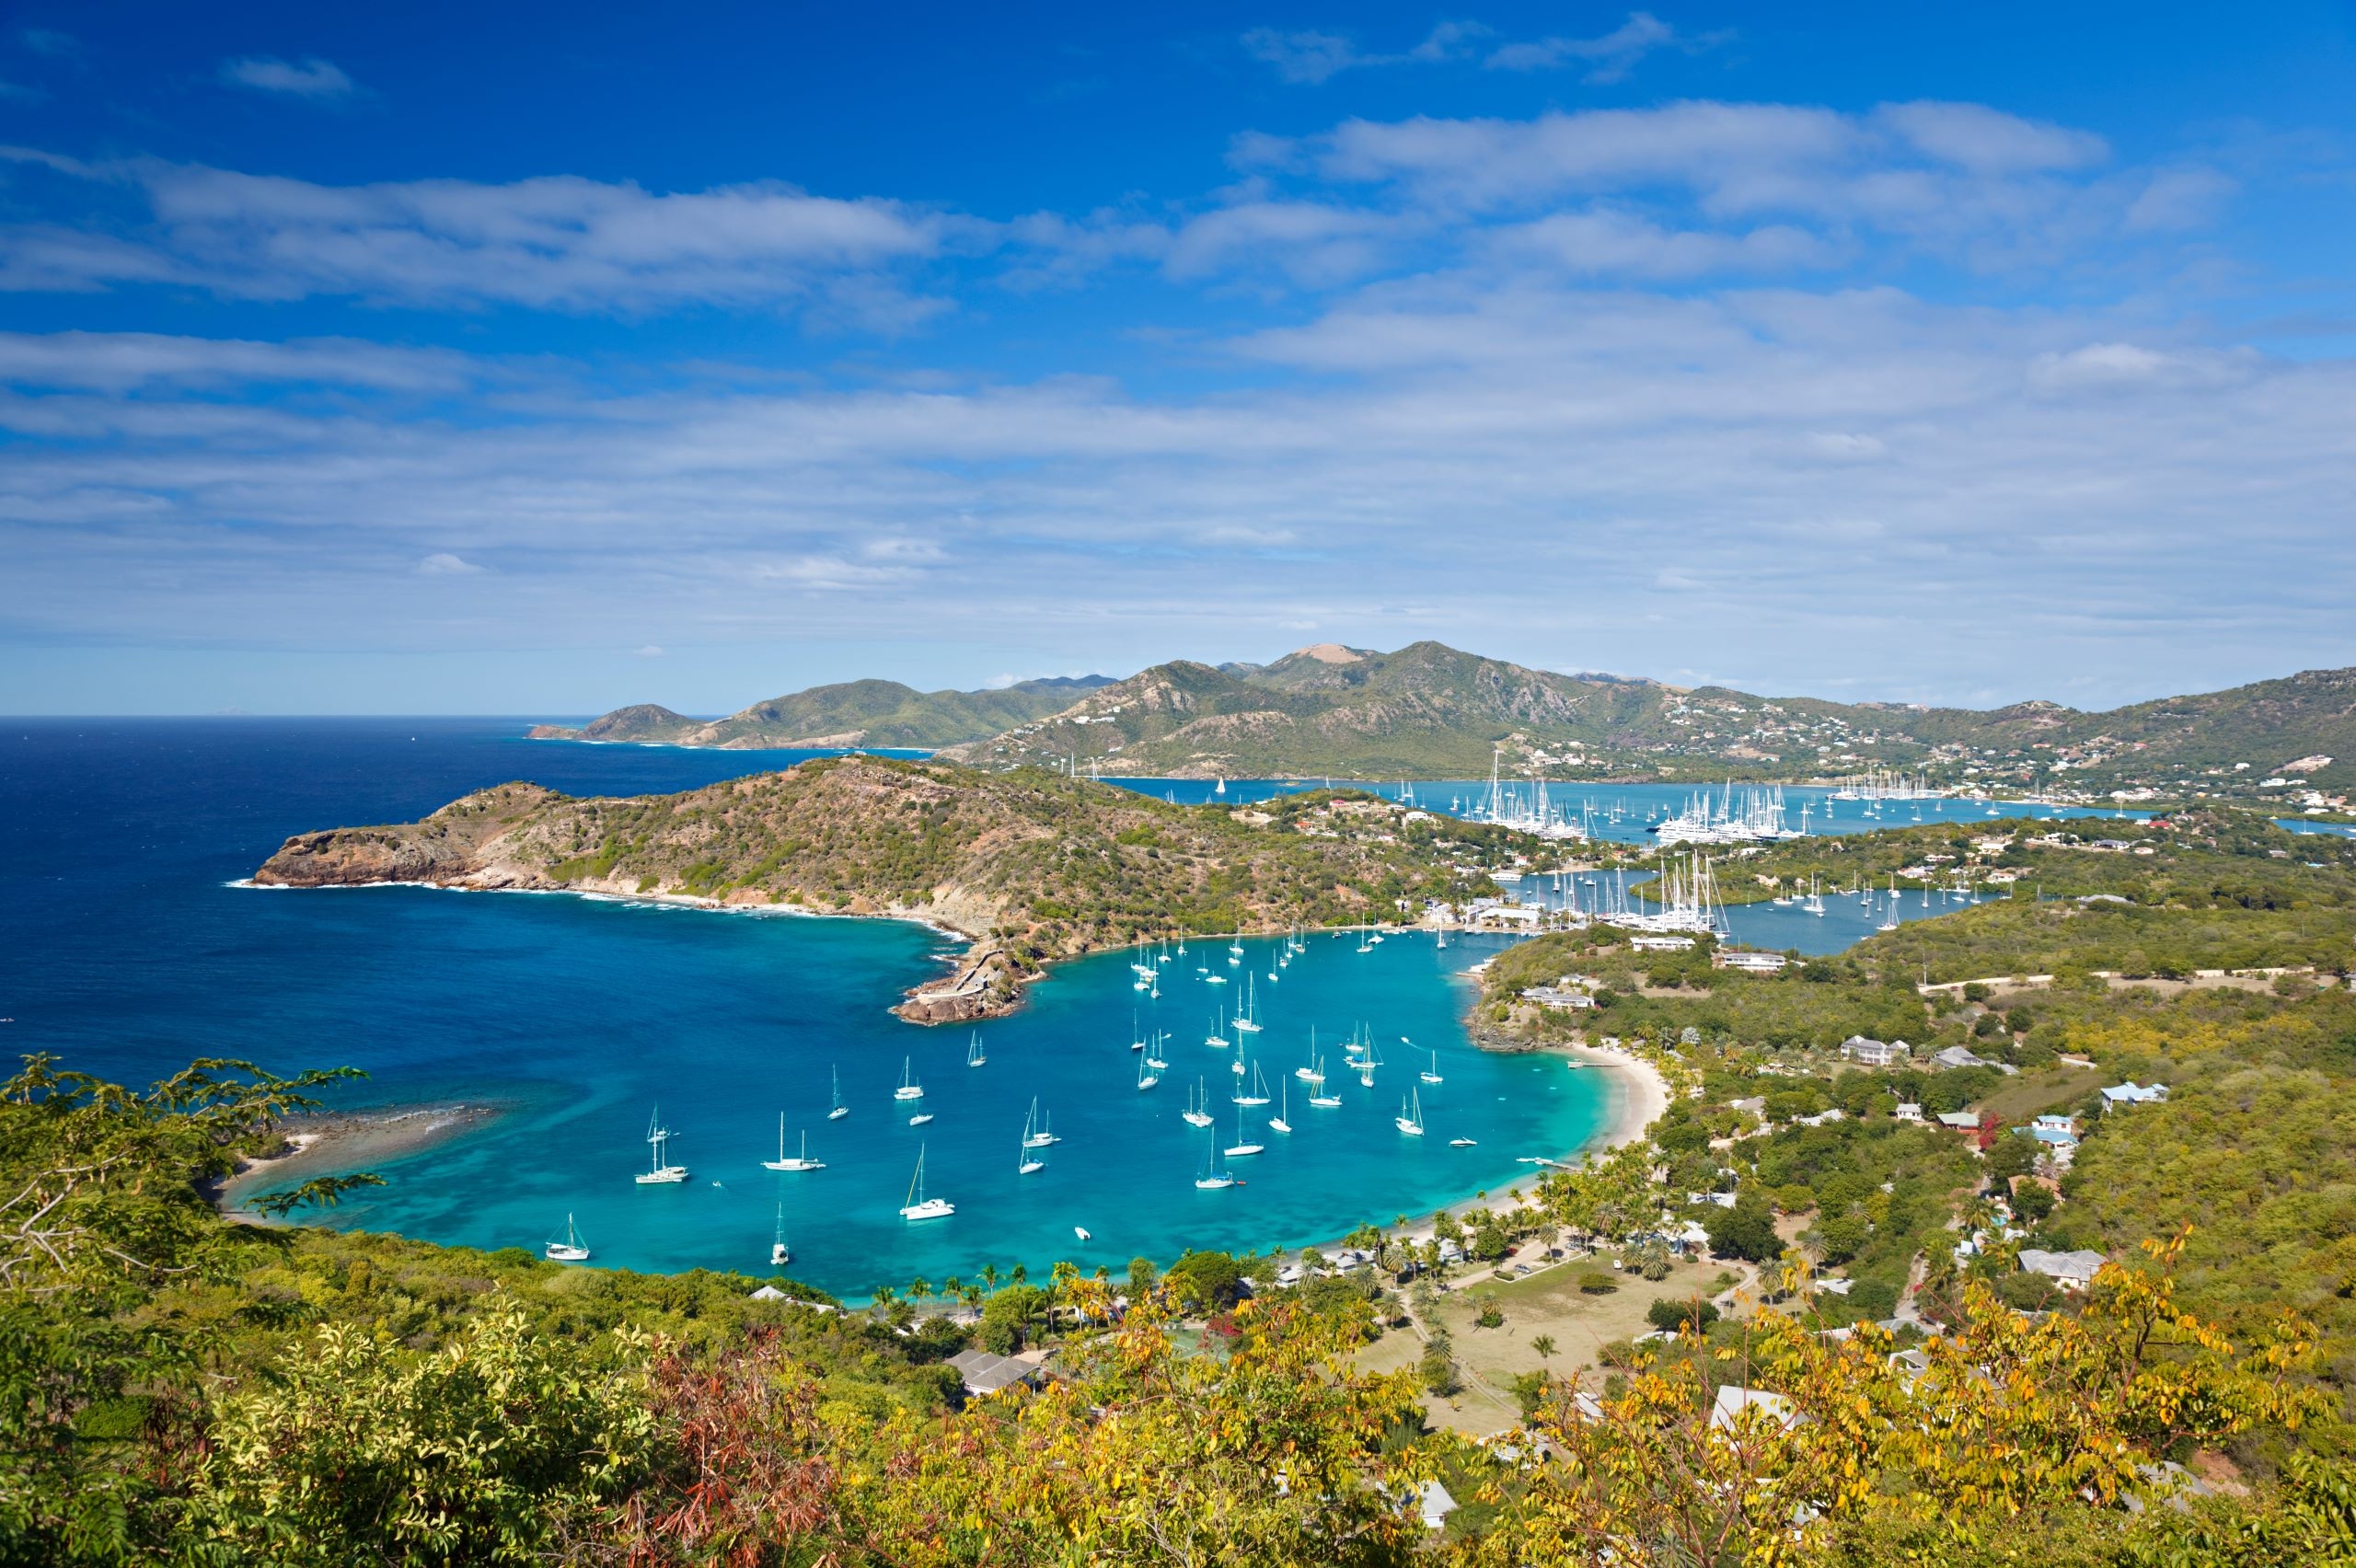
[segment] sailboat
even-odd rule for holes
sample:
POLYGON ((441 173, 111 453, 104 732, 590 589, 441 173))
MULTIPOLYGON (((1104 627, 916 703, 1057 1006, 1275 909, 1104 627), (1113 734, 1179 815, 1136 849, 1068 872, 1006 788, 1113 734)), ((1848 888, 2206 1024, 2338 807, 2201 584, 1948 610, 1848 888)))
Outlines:
POLYGON ((1018 1176, 1036 1173, 1045 1169, 1045 1161, 1043 1154, 1037 1152, 1032 1139, 1030 1121, 1026 1120, 1024 1135, 1018 1151, 1018 1176))
POLYGON ((1238 1120, 1238 1143, 1226 1148, 1224 1152, 1227 1157, 1232 1158, 1256 1155, 1264 1151, 1265 1145, 1248 1141, 1244 1127, 1243 1113, 1239 1108, 1238 1120))
POLYGON ((947 1216, 954 1213, 954 1206, 945 1200, 936 1197, 929 1198, 924 1195, 924 1149, 920 1145, 919 1157, 907 1198, 899 1211, 903 1218, 908 1220, 923 1220, 947 1216))
POLYGON ((977 1030, 971 1036, 966 1060, 966 1065, 970 1067, 979 1067, 986 1065, 987 1059, 977 1030))
POLYGON ((782 1205, 779 1204, 776 1214, 776 1226, 769 1261, 772 1266, 782 1266, 791 1262, 791 1254, 785 1237, 782 1220, 782 1205))
POLYGON ((1412 1113, 1409 1102, 1403 1101, 1402 1114, 1394 1119, 1394 1124, 1402 1134, 1421 1137, 1425 1132, 1418 1091, 1415 1091, 1412 1101, 1412 1113))
POLYGON ((1436 1048, 1431 1051, 1431 1067, 1419 1075, 1421 1082, 1437 1085, 1443 1083, 1444 1079, 1438 1067, 1437 1052, 1436 1048))
POLYGON ((1309 1062, 1296 1070, 1296 1078, 1312 1084, 1322 1084, 1323 1080, 1322 1067, 1315 1048, 1315 1032, 1312 1026, 1309 1062))
POLYGON ((1476 1140, 1464 1136, 1450 1139, 1449 1147, 1477 1147, 1476 1140))
POLYGON ((1233 1027, 1240 1032, 1260 1033, 1263 1026, 1256 1020, 1256 977, 1248 977, 1247 982, 1247 1000, 1245 1009, 1233 1020, 1233 1027))
POLYGON ((1147 1048, 1146 1041, 1138 1031, 1137 1014, 1133 1009, 1132 1030, 1133 1038, 1129 1047, 1134 1052, 1144 1052, 1147 1048))
POLYGON ((1254 1062, 1252 1068, 1252 1080, 1248 1092, 1240 1093, 1232 1097, 1232 1102, 1241 1106, 1265 1105, 1270 1097, 1265 1094, 1265 1081, 1258 1064, 1254 1062))
POLYGON ((1205 1038, 1205 1044, 1215 1049, 1227 1049, 1230 1043, 1224 1036, 1224 1020, 1222 1015, 1215 1014, 1213 1032, 1205 1038))
POLYGON ((849 1108, 843 1103, 840 1092, 838 1069, 833 1070, 830 1110, 827 1114, 829 1120, 838 1120, 849 1114, 849 1108))
POLYGON ((912 1058, 904 1057, 904 1069, 902 1080, 894 1092, 894 1099, 898 1101, 918 1101, 924 1097, 924 1091, 912 1071, 912 1058))
POLYGON ((1043 1117, 1040 1113, 1038 1100, 1034 1097, 1027 1118, 1022 1146, 1028 1148, 1045 1147, 1062 1140, 1050 1131, 1051 1112, 1043 1117), (1037 1124, 1034 1131, 1034 1118, 1037 1124))
POLYGON ((1198 1078, 1198 1088, 1196 1091, 1190 1091, 1188 1107, 1182 1114, 1182 1119, 1197 1127, 1209 1127, 1214 1120, 1207 1111, 1207 1090, 1198 1078))
POLYGON ((1193 1183, 1199 1190, 1215 1190, 1230 1188, 1237 1185, 1237 1179, 1223 1168, 1218 1165, 1214 1157, 1216 1146, 1214 1138, 1211 1148, 1207 1149, 1206 1159, 1200 1173, 1193 1183))
POLYGON ((1166 1032, 1158 1032, 1146 1054, 1144 1065, 1153 1072, 1158 1073, 1167 1070, 1169 1064, 1161 1055, 1166 1039, 1166 1032))
POLYGON ((777 1159, 761 1161, 764 1168, 778 1171, 807 1171, 825 1169, 825 1162, 809 1159, 806 1150, 806 1129, 803 1135, 801 1155, 791 1157, 786 1155, 784 1147, 784 1115, 780 1113, 779 1127, 779 1155, 777 1159))
MULTIPOLYGON (((1888 917, 1877 928, 1882 931, 1893 931, 1899 928, 1899 894, 1895 885, 1895 874, 1891 877, 1889 893, 1890 902, 1888 917)), ((1926 902, 1928 890, 1924 890, 1926 902)))
POLYGON ((1358 1063, 1362 1086, 1371 1088, 1373 1084, 1375 1068, 1381 1064, 1379 1055, 1369 1036, 1365 1044, 1363 1054, 1358 1063))
POLYGON ((1282 1096, 1279 1115, 1270 1119, 1268 1124, 1271 1130, 1288 1135, 1292 1130, 1288 1121, 1288 1083, 1280 1081, 1280 1092, 1282 1096))
POLYGON ((1140 1059, 1136 1086, 1139 1091, 1149 1090, 1157 1086, 1160 1080, 1158 1075, 1149 1070, 1150 1064, 1140 1059))
POLYGON ((667 1145, 672 1134, 659 1123, 659 1110, 651 1120, 647 1139, 651 1147, 651 1166, 648 1171, 638 1175, 635 1180, 638 1184, 675 1184, 686 1182, 690 1174, 687 1167, 669 1163, 667 1145))
POLYGON ((923 1110, 919 1110, 915 1113, 909 1116, 907 1124, 912 1126, 918 1126, 930 1124, 935 1119, 935 1113, 923 1110))
POLYGON ((576 1262, 587 1261, 591 1255, 590 1250, 577 1233, 572 1214, 568 1213, 566 1238, 563 1241, 551 1240, 545 1244, 544 1255, 548 1260, 561 1262, 576 1262))
MULTIPOLYGON (((1337 1108, 1343 1103, 1340 1095, 1329 1092, 1311 1093, 1309 1102, 1312 1108, 1337 1108)), ((1322 1088, 1324 1082, 1322 1057, 1318 1064, 1318 1073, 1311 1081, 1322 1088)))

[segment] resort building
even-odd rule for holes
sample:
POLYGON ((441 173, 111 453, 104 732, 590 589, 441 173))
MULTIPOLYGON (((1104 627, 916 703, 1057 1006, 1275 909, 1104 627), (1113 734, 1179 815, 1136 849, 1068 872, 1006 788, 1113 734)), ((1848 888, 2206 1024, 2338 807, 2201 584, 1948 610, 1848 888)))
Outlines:
POLYGON ((1885 1042, 1860 1035, 1853 1035, 1842 1043, 1840 1050, 1842 1056, 1871 1067, 1887 1067, 1896 1064, 1911 1062, 1911 1048, 1905 1041, 1885 1042))
POLYGON ((1713 953, 1712 962, 1715 968, 1761 974, 1778 974, 1787 966, 1788 961, 1784 954, 1773 952, 1734 951, 1718 951, 1713 953))
POLYGON ((2051 1278, 2063 1289, 2082 1293, 2088 1288, 2095 1275, 2107 1260, 2104 1254, 2091 1250, 2054 1252, 2025 1248, 2018 1256, 2022 1270, 2051 1278))
POLYGON ((2129 1105, 2167 1101, 2169 1093, 2167 1086, 2159 1084, 2139 1085, 2131 1079, 2119 1085, 2100 1090, 2106 1113, 2129 1105))

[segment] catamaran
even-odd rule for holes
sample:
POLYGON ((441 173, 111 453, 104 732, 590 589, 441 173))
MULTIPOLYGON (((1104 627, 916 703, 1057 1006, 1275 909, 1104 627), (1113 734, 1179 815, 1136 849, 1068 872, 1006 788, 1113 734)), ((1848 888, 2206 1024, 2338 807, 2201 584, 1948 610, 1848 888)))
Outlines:
POLYGON ((1411 1113, 1410 1102, 1403 1101, 1402 1114, 1394 1119, 1394 1124, 1402 1134, 1416 1136, 1423 1136, 1425 1132, 1418 1090, 1413 1096, 1411 1113))
POLYGON ((1288 1121, 1288 1084, 1280 1081, 1281 1101, 1279 1115, 1269 1120, 1268 1126, 1274 1131, 1288 1135, 1292 1130, 1288 1121))
POLYGON ((849 1113, 849 1108, 843 1103, 840 1092, 838 1069, 834 1069, 832 1076, 831 1101, 828 1120, 841 1119, 849 1113))
POLYGON ((904 1069, 902 1080, 894 1092, 894 1099, 898 1101, 908 1101, 921 1100, 924 1096, 924 1091, 912 1071, 912 1058, 904 1057, 904 1069))
POLYGON ((1232 1158, 1256 1155, 1264 1151, 1265 1146, 1259 1143, 1248 1141, 1248 1136, 1244 1130, 1244 1119, 1242 1111, 1239 1108, 1238 1118, 1238 1143, 1226 1148, 1224 1152, 1227 1157, 1232 1158))
POLYGON ((1271 1097, 1265 1094, 1265 1081, 1258 1064, 1254 1062, 1252 1068, 1252 1080, 1247 1092, 1239 1093, 1232 1097, 1232 1102, 1240 1106, 1251 1106, 1265 1105, 1271 1097))
POLYGON ((577 1233, 572 1214, 568 1213, 566 1238, 563 1241, 551 1240, 545 1244, 544 1255, 548 1260, 561 1262, 576 1262, 587 1261, 591 1255, 590 1250, 577 1233))
POLYGON ((690 1173, 687 1167, 669 1163, 667 1145, 672 1133, 659 1123, 659 1109, 651 1120, 647 1140, 651 1147, 651 1169, 634 1178, 638 1184, 674 1184, 687 1182, 690 1173))
POLYGON ((791 1262, 791 1253, 786 1240, 782 1220, 782 1207, 780 1203, 776 1210, 776 1225, 769 1261, 772 1266, 781 1266, 791 1262))
POLYGON ((1247 977, 1247 1000, 1245 1009, 1233 1020, 1233 1028, 1242 1032, 1258 1033, 1263 1027, 1256 1018, 1256 981, 1254 977, 1247 977))
POLYGON ((954 1213, 954 1206, 945 1200, 936 1197, 929 1198, 924 1195, 924 1149, 920 1145, 919 1157, 907 1198, 899 1212, 904 1219, 914 1221, 945 1217, 954 1213))
POLYGON ((1190 1091, 1188 1107, 1182 1114, 1182 1119, 1197 1127, 1209 1127, 1213 1123, 1213 1119, 1207 1110, 1207 1089, 1199 1078, 1197 1090, 1190 1091))
POLYGON ((1431 1067, 1418 1075, 1422 1082, 1436 1085, 1442 1083, 1444 1079, 1438 1067, 1437 1052, 1436 1048, 1431 1051, 1431 1067))
POLYGON ((970 1067, 979 1067, 986 1065, 987 1058, 977 1030, 972 1035, 966 1058, 966 1065, 970 1067))
POLYGON ((777 1159, 761 1161, 764 1168, 778 1171, 807 1171, 825 1169, 825 1162, 809 1159, 806 1150, 806 1129, 803 1134, 801 1154, 791 1157, 786 1156, 784 1145, 784 1115, 780 1113, 779 1127, 779 1155, 777 1159))

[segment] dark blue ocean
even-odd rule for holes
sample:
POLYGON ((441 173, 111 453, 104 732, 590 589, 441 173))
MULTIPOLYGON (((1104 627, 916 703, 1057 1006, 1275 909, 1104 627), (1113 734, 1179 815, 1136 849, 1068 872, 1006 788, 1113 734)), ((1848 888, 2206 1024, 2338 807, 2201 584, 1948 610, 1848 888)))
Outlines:
POLYGON ((349 1063, 371 1077, 338 1098, 344 1104, 491 1103, 502 1113, 467 1136, 376 1167, 390 1182, 327 1216, 329 1222, 479 1246, 538 1246, 573 1215, 601 1264, 763 1269, 780 1206, 798 1276, 845 1294, 994 1264, 1124 1264, 1132 1255, 1304 1243, 1528 1179, 1524 1158, 1576 1149, 1602 1118, 1597 1075, 1472 1050, 1458 1021, 1466 983, 1451 976, 1495 944, 1397 936, 1371 951, 1320 935, 1287 967, 1265 940, 1231 967, 1223 943, 1172 958, 1158 1001, 1134 988, 1126 952, 1061 967, 1020 1014, 984 1027, 987 1066, 966 1067, 967 1031, 918 1030, 884 1009, 950 950, 935 934, 907 923, 736 916, 583 899, 388 888, 288 892, 235 886, 292 832, 414 818, 476 787, 522 778, 572 793, 663 792, 791 764, 804 755, 525 743, 514 720, 8 720, 0 755, 0 860, 11 879, 0 922, 0 1043, 119 1078, 145 1081, 201 1055, 243 1055, 279 1071, 349 1063), (1267 1153, 1231 1162, 1245 1185, 1210 1193, 1192 1185, 1211 1139, 1179 1119, 1189 1086, 1204 1084, 1222 1147, 1237 1139, 1230 1059, 1203 1040, 1253 974, 1265 1028, 1248 1052, 1271 1084, 1290 1083, 1290 1136, 1264 1128, 1273 1107, 1246 1113, 1267 1153), (638 1187, 656 1102, 693 1180, 676 1187, 638 1187), (1060 1136, 1041 1173, 1017 1175, 1019 1135, 1034 1096, 1060 1136), (953 1218, 912 1226, 897 1216, 921 1146, 930 1192, 957 1205, 953 1218), (1292 1070, 1307 1059, 1314 1030, 1345 1103, 1311 1110, 1292 1070), (1362 1027, 1389 1058, 1370 1090, 1338 1069, 1340 1038, 1362 1027), (1162 1085, 1138 1092, 1132 1030, 1169 1032, 1162 1085), (769 1173, 780 1114, 826 1170, 769 1173), (936 1120, 912 1129, 890 1093, 910 1061, 936 1120), (1420 1092, 1428 1135, 1404 1137, 1392 1122, 1408 1092, 1420 1092), (825 1119, 832 1072, 852 1115, 825 1119))

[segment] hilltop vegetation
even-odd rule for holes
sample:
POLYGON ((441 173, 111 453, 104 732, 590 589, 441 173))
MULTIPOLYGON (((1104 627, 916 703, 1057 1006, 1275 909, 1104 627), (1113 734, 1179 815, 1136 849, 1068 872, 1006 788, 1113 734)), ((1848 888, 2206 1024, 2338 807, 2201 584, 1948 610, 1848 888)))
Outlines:
POLYGON ((1401 902, 1495 892, 1484 870, 1523 842, 1519 835, 1412 813, 1369 797, 1299 796, 1264 812, 1169 805, 1117 788, 1032 769, 1000 774, 877 757, 842 757, 666 796, 582 800, 519 782, 472 794, 414 824, 296 835, 255 873, 264 884, 307 886, 407 880, 482 889, 557 889, 708 899, 728 905, 923 917, 969 936, 996 977, 958 1017, 1010 1004, 1013 982, 1057 958, 1165 936, 1395 918, 1401 902))
POLYGON ((1172 661, 1125 679, 1039 680, 996 691, 924 693, 884 680, 823 686, 759 703, 721 721, 691 721, 652 705, 618 709, 578 732, 542 726, 539 735, 721 746, 817 745, 953 748, 955 759, 996 767, 1034 762, 1127 776, 1484 778, 1499 750, 1508 773, 1553 778, 1715 782, 1727 777, 1786 780, 1916 768, 1947 784, 2097 794, 2123 786, 2177 799, 2252 796, 2290 764, 2318 797, 2356 785, 2356 670, 2314 671, 2238 688, 2089 713, 2035 699, 1988 711, 1760 696, 1721 686, 1683 688, 1645 679, 1540 671, 1425 640, 1389 653, 1321 643, 1265 665, 1172 661))
POLYGON ((1061 709, 1106 680, 1106 676, 1043 678, 989 690, 919 692, 897 682, 872 679, 819 686, 760 702, 714 721, 687 718, 657 705, 638 705, 616 709, 578 729, 543 724, 531 731, 532 738, 746 749, 800 747, 937 748, 986 736, 1061 709))

